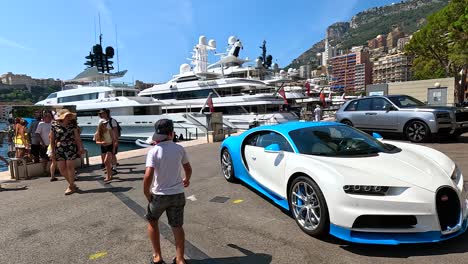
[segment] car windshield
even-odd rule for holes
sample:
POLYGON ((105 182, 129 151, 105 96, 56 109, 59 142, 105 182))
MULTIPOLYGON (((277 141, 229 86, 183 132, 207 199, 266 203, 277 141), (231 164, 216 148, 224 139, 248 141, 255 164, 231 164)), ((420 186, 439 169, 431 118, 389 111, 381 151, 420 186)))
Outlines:
POLYGON ((331 156, 342 156, 363 155, 379 153, 379 152, 392 153, 399 152, 400 149, 392 145, 383 143, 379 141, 367 134, 349 126, 339 125, 333 126, 321 126, 298 129, 288 133, 301 154, 331 156))
POLYGON ((424 106, 426 105, 422 102, 410 96, 393 96, 388 98, 391 101, 400 108, 416 107, 420 106, 424 106))

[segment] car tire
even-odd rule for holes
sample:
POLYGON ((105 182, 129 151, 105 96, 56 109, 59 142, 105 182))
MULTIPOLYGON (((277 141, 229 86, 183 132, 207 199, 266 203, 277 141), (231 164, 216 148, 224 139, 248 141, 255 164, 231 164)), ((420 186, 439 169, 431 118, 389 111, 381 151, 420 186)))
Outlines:
POLYGON ((345 120, 347 119, 343 120, 342 119, 341 123, 349 126, 353 127, 353 123, 349 120, 345 120))
POLYGON ((222 150, 221 157, 220 162, 221 160, 221 165, 222 173, 225 179, 229 182, 236 182, 237 180, 235 176, 233 164, 232 160, 231 155, 228 150, 226 148, 222 150))
POLYGON ((428 141, 431 136, 431 133, 429 128, 425 122, 417 120, 414 120, 410 122, 405 126, 404 133, 405 137, 412 142, 417 143, 425 142, 428 141))
POLYGON ((327 235, 329 232, 330 225, 328 209, 326 201, 322 192, 318 185, 310 178, 306 176, 299 176, 292 182, 288 191, 288 201, 291 213, 296 222, 303 232, 314 237, 321 237, 327 235), (307 189, 304 193, 300 193, 307 189))

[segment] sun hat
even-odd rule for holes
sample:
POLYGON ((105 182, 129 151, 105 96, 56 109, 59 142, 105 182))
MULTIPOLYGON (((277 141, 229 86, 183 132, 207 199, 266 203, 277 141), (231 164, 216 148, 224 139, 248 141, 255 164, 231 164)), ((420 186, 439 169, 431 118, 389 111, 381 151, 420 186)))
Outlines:
POLYGON ((67 109, 62 109, 58 110, 56 119, 58 120, 62 120, 65 119, 66 116, 71 115, 72 115, 72 119, 75 119, 76 117, 76 113, 74 113, 70 111, 67 109))
POLYGON ((155 124, 155 132, 152 138, 154 142, 155 141, 161 141, 166 140, 169 134, 173 132, 174 128, 173 123, 173 121, 169 119, 159 119, 155 124))

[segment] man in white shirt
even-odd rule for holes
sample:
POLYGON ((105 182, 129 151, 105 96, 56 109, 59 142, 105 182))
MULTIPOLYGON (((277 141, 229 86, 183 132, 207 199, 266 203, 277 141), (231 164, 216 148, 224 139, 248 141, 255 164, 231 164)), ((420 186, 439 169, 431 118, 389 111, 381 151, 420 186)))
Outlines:
MULTIPOLYGON (((44 172, 45 175, 47 172, 47 166, 49 159, 48 155, 47 154, 47 149, 50 144, 50 139, 49 134, 50 136, 51 128, 52 114, 49 112, 44 112, 42 121, 38 124, 36 131, 35 129, 35 134, 39 140, 40 145, 39 156, 43 164, 44 172)), ((55 174, 55 167, 53 170, 51 166, 50 174, 51 176, 51 181, 56 181, 55 174)))
POLYGON ((173 263, 181 264, 186 263, 184 259, 184 252, 185 234, 183 228, 183 220, 185 201, 184 188, 189 187, 192 169, 185 151, 183 147, 173 142, 174 135, 174 129, 172 120, 166 119, 161 119, 156 122, 155 127, 156 132, 153 136, 153 141, 158 143, 154 148, 149 151, 147 155, 146 168, 144 179, 144 194, 149 202, 146 217, 149 222, 148 227, 148 232, 153 248, 153 256, 150 263, 164 263, 161 252, 160 243, 160 237, 158 223, 159 218, 165 211, 170 225, 174 234, 176 247, 176 256, 173 261, 173 263), (186 176, 183 179, 181 171, 183 167, 186 176))

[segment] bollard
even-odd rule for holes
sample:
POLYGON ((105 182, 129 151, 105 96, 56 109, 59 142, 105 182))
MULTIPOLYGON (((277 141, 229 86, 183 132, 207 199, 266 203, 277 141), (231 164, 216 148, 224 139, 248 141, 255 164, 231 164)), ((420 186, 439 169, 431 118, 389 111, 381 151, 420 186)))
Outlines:
POLYGON ((27 166, 26 160, 23 158, 11 158, 10 161, 10 170, 11 178, 16 180, 20 180, 19 165, 20 160, 22 164, 22 165, 24 169, 23 169, 25 176, 26 179, 29 179, 28 171, 27 166))

